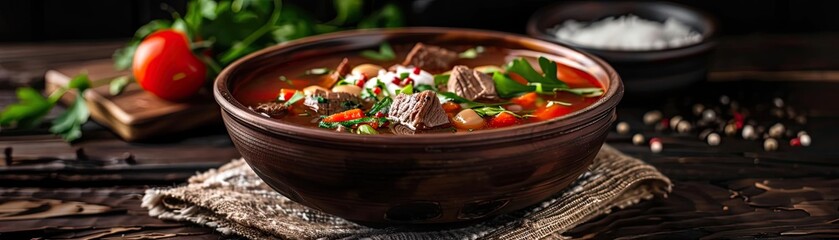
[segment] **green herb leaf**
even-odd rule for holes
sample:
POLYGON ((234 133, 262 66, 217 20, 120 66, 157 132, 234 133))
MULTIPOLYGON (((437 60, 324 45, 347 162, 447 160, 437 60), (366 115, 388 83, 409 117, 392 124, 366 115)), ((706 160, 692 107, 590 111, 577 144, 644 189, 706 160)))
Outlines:
POLYGON ((567 84, 557 79, 556 74, 556 63, 544 57, 539 58, 540 65, 543 69, 544 73, 540 73, 534 69, 526 59, 522 58, 517 58, 511 61, 507 66, 507 72, 511 72, 521 76, 531 83, 537 83, 553 85, 558 85, 567 88, 567 84))
POLYGON ((124 70, 130 68, 133 62, 134 53, 140 42, 131 42, 126 46, 122 48, 116 50, 112 56, 114 63, 114 68, 118 70, 124 70))
POLYGON ((90 114, 84 99, 84 91, 91 87, 91 82, 86 74, 78 74, 68 83, 68 88, 76 90, 76 97, 73 104, 63 113, 53 120, 50 130, 53 133, 61 136, 66 142, 71 142, 81 137, 81 126, 88 121, 90 114))
POLYGON ((557 63, 554 62, 544 57, 539 57, 538 60, 544 76, 548 80, 565 84, 557 78, 557 63))
POLYGON ((333 2, 337 15, 330 23, 338 25, 355 22, 359 20, 362 14, 361 9, 362 11, 363 1, 361 0, 334 0, 333 2))
POLYGON ((82 92, 89 88, 92 84, 86 74, 78 74, 71 79, 68 85, 68 88, 72 89, 76 89, 80 92, 82 92))
POLYGON ((417 84, 414 88, 416 92, 420 92, 424 91, 429 90, 437 92, 439 90, 434 86, 426 84, 417 84))
POLYGON ((187 24, 186 21, 181 18, 176 18, 172 24, 171 29, 173 29, 177 31, 185 33, 187 37, 190 41, 191 42, 193 38, 192 32, 190 28, 187 24))
POLYGON ((363 125, 359 125, 357 130, 357 134, 364 135, 375 135, 379 134, 379 132, 371 126, 367 124, 361 124, 363 125))
MULTIPOLYGON (((187 12, 189 13, 196 13, 195 16, 198 17, 200 16, 209 20, 215 20, 217 16, 216 10, 217 4, 214 0, 201 0, 197 1, 193 1, 188 4, 192 6, 196 6, 196 9, 187 12)), ((189 19, 191 18, 186 18, 189 19)))
POLYGON ((515 97, 524 93, 530 92, 534 91, 534 88, 529 86, 523 85, 510 78, 506 75, 500 72, 495 72, 492 77, 496 87, 496 91, 501 98, 510 98, 515 97))
POLYGON ((292 81, 285 76, 284 75, 280 75, 278 78, 279 80, 288 84, 293 87, 294 85, 292 81))
POLYGON ((315 68, 307 70, 304 73, 304 75, 323 75, 329 73, 331 70, 329 68, 323 67, 321 68, 315 68))
POLYGON ((400 90, 401 95, 402 94, 406 94, 409 95, 413 94, 413 85, 409 84, 408 84, 400 90))
POLYGON ((460 57, 458 58, 469 59, 473 59, 477 57, 478 55, 484 51, 484 48, 482 46, 478 46, 473 48, 472 48, 465 50, 467 51, 461 52, 458 56, 460 57))
POLYGON ((144 38, 155 31, 168 28, 172 25, 171 21, 159 19, 160 20, 153 20, 137 29, 132 40, 124 47, 115 51, 112 57, 114 61, 114 67, 118 70, 124 70, 129 68, 133 61, 134 53, 137 47, 144 38))
POLYGON ((2 113, 0 113, 0 126, 13 126, 21 128, 30 128, 38 125, 56 103, 51 102, 41 95, 42 94, 33 88, 25 87, 23 88, 19 88, 16 93, 19 102, 6 106, 2 113))
POLYGON ((512 98, 528 92, 535 92, 539 94, 555 94, 555 92, 567 92, 586 97, 595 97, 603 95, 603 90, 599 88, 569 88, 563 83, 555 82, 551 84, 545 84, 537 82, 531 82, 526 85, 521 84, 511 78, 505 74, 496 71, 493 75, 493 80, 495 84, 498 95, 503 98, 512 98))
POLYGON ((171 27, 172 23, 171 21, 162 19, 156 19, 158 20, 153 20, 137 29, 134 35, 134 40, 141 40, 152 33, 162 29, 166 29, 171 27))
POLYGON ((380 126, 389 120, 383 117, 382 118, 370 117, 364 117, 358 119, 350 120, 342 122, 325 122, 321 121, 318 126, 321 128, 334 129, 338 127, 339 125, 350 128, 357 124, 368 123, 376 123, 380 126))
POLYGON ((399 78, 401 79, 405 79, 409 77, 410 75, 410 73, 408 72, 402 72, 404 73, 400 73, 399 78))
POLYGON ((290 106, 295 103, 305 98, 305 94, 301 91, 297 91, 283 104, 286 106, 290 106))
POLYGON ((385 42, 380 45, 379 50, 378 52, 370 50, 366 50, 361 52, 360 55, 367 58, 374 60, 383 61, 387 61, 395 59, 395 53, 390 44, 385 42))
POLYGON ((367 113, 368 116, 375 116, 377 113, 381 112, 386 114, 393 101, 393 100, 394 99, 390 98, 385 97, 387 98, 383 98, 375 103, 367 113))
POLYGON ((384 82, 379 79, 377 79, 376 82, 377 87, 379 87, 382 91, 382 92, 386 97, 390 97, 392 95, 388 88, 388 87, 385 82, 384 82))
POLYGON ((495 106, 497 107, 488 107, 472 108, 475 112, 483 117, 491 116, 495 116, 501 113, 505 112, 510 114, 518 118, 523 118, 524 116, 518 114, 511 111, 507 110, 500 106, 495 106))
POLYGON ((438 97, 445 101, 451 101, 456 103, 465 104, 469 108, 483 107, 494 106, 498 106, 502 105, 509 104, 509 102, 495 103, 485 103, 475 102, 459 96, 457 94, 450 92, 438 92, 438 97))
POLYGON ((109 82, 109 91, 112 96, 115 96, 121 94, 128 85, 129 84, 131 79, 127 76, 123 76, 115 78, 109 82))
POLYGON ((81 127, 86 121, 87 123, 90 114, 80 91, 73 104, 64 112, 55 119, 53 121, 50 130, 53 133, 61 136, 66 142, 71 142, 81 137, 82 134, 81 127))
POLYGON ((389 4, 384 5, 380 10, 368 15, 368 16, 360 21, 357 27, 361 29, 368 28, 377 28, 381 27, 386 28, 400 27, 405 25, 404 15, 397 5, 392 3, 387 3, 389 4))
POLYGON ((435 85, 439 86, 443 86, 448 84, 447 83, 450 77, 450 74, 439 74, 433 76, 435 85))
POLYGON ((572 88, 568 89, 556 88, 552 91, 558 92, 560 91, 567 92, 586 97, 596 97, 601 96, 605 93, 603 89, 601 88, 572 88))

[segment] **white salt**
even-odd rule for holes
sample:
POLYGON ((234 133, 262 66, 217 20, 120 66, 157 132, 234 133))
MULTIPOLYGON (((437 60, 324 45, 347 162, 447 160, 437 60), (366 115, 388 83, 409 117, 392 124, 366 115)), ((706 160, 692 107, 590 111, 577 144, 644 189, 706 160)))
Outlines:
POLYGON ((687 25, 669 17, 664 23, 643 19, 633 15, 616 17, 609 17, 596 22, 579 22, 575 20, 568 20, 559 25, 554 29, 556 37, 561 40, 582 46, 599 49, 620 50, 654 50, 680 47, 696 43, 702 40, 701 34, 693 30, 687 25))

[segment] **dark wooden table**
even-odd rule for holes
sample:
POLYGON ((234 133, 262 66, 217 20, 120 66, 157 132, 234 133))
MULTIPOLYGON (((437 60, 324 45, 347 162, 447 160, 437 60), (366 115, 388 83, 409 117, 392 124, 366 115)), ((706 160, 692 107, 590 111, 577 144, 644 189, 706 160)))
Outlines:
MULTIPOLYGON (((665 146, 663 153, 651 153, 648 147, 631 145, 629 135, 609 134, 608 143, 625 152, 653 164, 674 180, 675 187, 669 198, 646 201, 592 220, 565 233, 572 237, 605 239, 630 238, 691 239, 696 238, 839 238, 839 103, 839 34, 816 34, 811 35, 751 36, 728 37, 721 40, 708 81, 688 91, 643 101, 628 101, 619 108, 619 120, 629 122, 636 131, 661 138, 665 146), (641 116, 648 110, 663 109, 666 115, 689 111, 691 103, 711 104, 723 94, 756 108, 769 104, 774 97, 785 98, 786 104, 808 114, 804 129, 812 135, 813 145, 806 148, 792 148, 782 141, 780 150, 773 152, 763 152, 760 142, 724 136, 722 146, 710 147, 693 134, 679 134, 655 131, 652 127, 642 127, 641 116)), ((44 128, 24 131, 0 131, 0 147, 5 148, 5 161, 0 164, 0 203, 24 200, 31 203, 29 214, 43 214, 45 206, 77 201, 107 207, 107 211, 91 215, 75 214, 26 220, 0 220, 0 239, 113 237, 218 239, 236 237, 222 235, 210 229, 186 223, 163 221, 151 217, 138 205, 144 190, 149 187, 173 186, 182 183, 195 172, 218 166, 238 156, 221 125, 140 143, 126 143, 94 122, 84 125, 84 137, 72 146, 51 135, 44 128)), ((0 46, 0 107, 14 100, 13 87, 28 85, 41 86, 44 71, 49 68, 80 61, 108 57, 119 44, 115 42, 90 43, 37 44, 0 46)))

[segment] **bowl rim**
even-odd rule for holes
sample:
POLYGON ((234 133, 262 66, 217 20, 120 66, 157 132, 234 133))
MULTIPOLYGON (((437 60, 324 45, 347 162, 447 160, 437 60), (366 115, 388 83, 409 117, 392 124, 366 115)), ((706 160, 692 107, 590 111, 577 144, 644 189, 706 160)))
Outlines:
POLYGON ((494 31, 474 29, 433 27, 407 27, 403 28, 350 30, 313 36, 282 43, 257 51, 237 60, 223 69, 213 83, 213 94, 222 111, 250 126, 291 137, 332 142, 353 141, 367 144, 406 145, 426 144, 441 145, 452 143, 500 141, 508 141, 521 137, 521 131, 525 131, 530 135, 540 135, 531 130, 542 127, 546 130, 573 130, 587 124, 585 120, 594 121, 597 117, 613 112, 623 95, 624 88, 621 79, 615 70, 605 61, 593 55, 565 45, 538 39, 523 35, 494 31), (550 49, 557 48, 581 55, 583 59, 587 58, 603 70, 609 87, 600 99, 587 107, 564 116, 544 121, 497 129, 489 129, 461 134, 454 138, 452 133, 428 133, 409 135, 381 134, 377 135, 337 134, 331 131, 325 131, 283 122, 268 118, 250 110, 244 105, 234 98, 229 87, 237 70, 250 61, 284 49, 302 46, 328 40, 368 35, 377 36, 400 34, 443 34, 452 32, 465 35, 480 35, 514 41, 519 41, 531 48, 540 47, 550 49))
POLYGON ((705 50, 713 45, 719 30, 719 25, 718 21, 714 16, 703 10, 683 4, 671 2, 653 1, 623 1, 613 2, 591 1, 570 1, 552 4, 543 7, 534 12, 529 19, 526 27, 528 35, 541 39, 566 45, 586 51, 591 52, 607 54, 642 54, 646 53, 651 54, 698 49, 697 51, 705 50), (547 29, 539 28, 539 24, 556 9, 572 7, 580 5, 602 5, 606 6, 611 5, 627 6, 634 5, 666 5, 671 7, 680 8, 686 11, 694 13, 703 18, 703 23, 708 26, 708 30, 701 32, 702 39, 698 42, 678 47, 672 48, 645 50, 635 50, 605 49, 590 47, 559 39, 553 35, 546 33, 547 29))

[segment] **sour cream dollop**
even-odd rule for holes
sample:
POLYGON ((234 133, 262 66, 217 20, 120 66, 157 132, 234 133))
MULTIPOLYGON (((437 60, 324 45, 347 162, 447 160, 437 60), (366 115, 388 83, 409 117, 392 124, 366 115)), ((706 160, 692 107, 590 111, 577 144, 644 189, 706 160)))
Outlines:
MULTIPOLYGON (((366 92, 367 89, 372 90, 379 86, 379 82, 383 83, 387 88, 388 93, 393 97, 403 88, 408 81, 405 80, 409 79, 413 81, 413 87, 420 85, 434 85, 434 76, 430 73, 420 69, 418 74, 414 73, 417 71, 415 67, 411 66, 407 66, 395 65, 395 71, 389 71, 384 69, 380 70, 377 76, 369 79, 365 82, 363 86, 366 92), (394 79, 399 79, 398 83, 394 83, 394 79), (408 75, 405 79, 401 77, 406 74, 408 75)), ((356 84, 364 77, 359 74, 349 74, 344 77, 344 82, 351 84, 356 84)))

